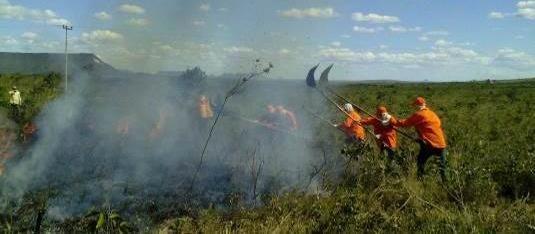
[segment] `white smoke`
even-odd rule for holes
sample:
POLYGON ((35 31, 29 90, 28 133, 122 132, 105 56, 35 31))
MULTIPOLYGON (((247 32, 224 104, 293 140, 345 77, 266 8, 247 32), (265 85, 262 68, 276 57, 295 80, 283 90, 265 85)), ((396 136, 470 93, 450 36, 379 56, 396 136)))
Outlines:
POLYGON ((3 180, 2 196, 17 200, 30 191, 43 190, 52 190, 54 195, 50 197, 48 216, 59 219, 82 214, 92 207, 108 206, 127 213, 137 205, 152 202, 161 209, 185 202, 202 205, 211 204, 224 205, 229 196, 238 194, 247 203, 258 203, 262 194, 279 194, 286 191, 310 191, 319 189, 310 187, 320 185, 318 177, 311 178, 314 169, 324 162, 324 151, 315 140, 317 122, 309 118, 302 110, 303 105, 313 109, 320 105, 317 95, 312 95, 303 83, 254 80, 239 93, 231 98, 208 146, 206 158, 200 168, 198 178, 192 178, 199 163, 199 157, 212 120, 201 119, 197 111, 197 104, 200 94, 206 95, 218 105, 233 82, 226 80, 211 79, 193 84, 183 79, 134 75, 130 77, 92 77, 86 74, 79 74, 70 85, 71 92, 48 105, 38 118, 39 136, 32 148, 26 151, 20 160, 12 164, 3 180), (267 129, 242 119, 255 119, 262 115, 267 104, 283 105, 296 113, 300 127, 298 131, 288 134, 267 129))

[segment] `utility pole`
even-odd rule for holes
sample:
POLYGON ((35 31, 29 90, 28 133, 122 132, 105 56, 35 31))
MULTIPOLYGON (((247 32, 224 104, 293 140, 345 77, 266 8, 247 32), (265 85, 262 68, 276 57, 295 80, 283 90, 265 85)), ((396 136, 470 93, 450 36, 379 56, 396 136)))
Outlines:
POLYGON ((65 75, 64 73, 65 79, 65 93, 67 93, 68 83, 68 49, 67 51, 68 45, 68 40, 67 33, 69 30, 73 30, 73 27, 71 26, 66 25, 62 25, 62 27, 65 31, 65 75))

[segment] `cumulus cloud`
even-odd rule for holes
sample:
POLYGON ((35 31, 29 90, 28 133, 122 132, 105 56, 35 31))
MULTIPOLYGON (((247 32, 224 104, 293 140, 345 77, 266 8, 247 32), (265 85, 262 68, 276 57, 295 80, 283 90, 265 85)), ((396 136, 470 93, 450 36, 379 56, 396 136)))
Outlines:
POLYGON ((490 12, 488 15, 489 18, 494 19, 503 19, 505 16, 505 14, 500 12, 498 12, 492 11, 494 12, 490 12))
POLYGON ((447 31, 441 30, 437 30, 439 31, 429 31, 425 33, 424 32, 424 36, 448 36, 450 33, 447 31))
POLYGON ((421 36, 417 38, 419 39, 417 40, 422 41, 428 41, 431 39, 427 36, 421 36))
POLYGON ((71 23, 66 19, 62 18, 57 15, 54 11, 46 9, 46 10, 28 8, 23 6, 11 4, 8 0, 0 0, 0 18, 6 19, 23 20, 28 20, 36 22, 43 23, 51 25, 68 25, 71 23))
POLYGON ((289 54, 291 51, 285 48, 281 49, 278 51, 279 54, 284 55, 289 54))
POLYGON ((192 22, 193 25, 198 26, 203 26, 207 23, 205 21, 201 20, 196 20, 192 22))
POLYGON ((419 32, 421 31, 421 27, 412 27, 408 28, 401 26, 391 26, 389 27, 390 31, 394 32, 398 32, 402 33, 407 32, 419 32))
POLYGON ((284 11, 280 13, 283 17, 300 19, 307 18, 332 18, 337 16, 338 15, 333 8, 329 7, 325 8, 314 8, 300 9, 294 8, 284 11))
POLYGON ((527 1, 519 1, 517 4, 517 15, 526 19, 533 20, 535 20, 535 0, 531 0, 527 1))
POLYGON ((109 42, 117 42, 123 40, 124 38, 122 34, 113 31, 107 30, 95 30, 88 33, 82 33, 81 38, 82 41, 91 44, 95 44, 109 42))
POLYGON ((94 14, 94 17, 99 20, 105 21, 113 19, 112 18, 112 16, 106 12, 104 11, 100 12, 98 12, 94 14))
POLYGON ((353 29, 354 32, 363 33, 374 33, 385 30, 381 27, 367 28, 369 27, 354 26, 353 29))
POLYGON ((127 21, 128 24, 133 26, 142 27, 146 26, 150 23, 149 22, 147 19, 143 18, 132 18, 127 21))
MULTIPOLYGON (((16 39, 11 36, 0 36, 0 47, 1 49, 3 45, 4 46, 13 46, 19 44, 18 40, 16 39)), ((2 48, 4 49, 6 49, 7 48, 2 48)))
POLYGON ((331 45, 335 47, 337 47, 341 46, 341 42, 337 41, 333 41, 332 43, 331 41, 331 45))
MULTIPOLYGON (((454 46, 452 42, 441 41, 439 46, 432 47, 430 51, 426 52, 389 52, 355 51, 349 48, 337 47, 328 47, 320 49, 318 56, 324 59, 342 62, 357 63, 386 63, 406 65, 427 65, 450 64, 458 64, 469 63, 484 64, 488 63, 489 58, 481 55, 473 50, 464 48, 460 46, 454 46)), ((388 48, 387 46, 379 46, 383 50, 388 48)))
POLYGON ((137 5, 131 4, 124 4, 120 6, 119 7, 119 11, 130 14, 143 14, 145 13, 145 9, 142 7, 137 5))
POLYGON ((361 22, 378 23, 394 23, 401 22, 399 18, 395 16, 381 15, 374 13, 365 14, 360 12, 356 12, 352 14, 352 19, 355 21, 361 22))
POLYGON ((448 46, 453 44, 452 42, 441 39, 439 41, 438 39, 435 43, 436 46, 448 46))
POLYGON ((28 41, 33 41, 37 39, 38 36, 39 35, 33 32, 25 32, 21 35, 21 39, 22 38, 28 41))
POLYGON ((535 57, 522 51, 518 51, 510 48, 504 48, 499 50, 496 56, 492 61, 492 64, 500 66, 504 66, 516 69, 527 69, 535 67, 535 57))
POLYGON ((246 47, 240 47, 234 46, 230 47, 227 47, 222 50, 231 54, 242 53, 250 53, 254 51, 252 48, 246 47))
POLYGON ((210 4, 206 3, 204 3, 200 5, 199 9, 202 11, 210 11, 211 7, 210 8, 210 4))

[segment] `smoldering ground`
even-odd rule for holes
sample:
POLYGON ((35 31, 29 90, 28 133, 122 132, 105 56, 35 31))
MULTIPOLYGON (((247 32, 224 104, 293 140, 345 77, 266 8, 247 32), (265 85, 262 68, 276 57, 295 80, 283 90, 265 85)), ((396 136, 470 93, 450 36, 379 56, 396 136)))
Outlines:
POLYGON ((319 170, 326 170, 327 161, 335 161, 336 157, 330 156, 334 147, 315 139, 319 123, 306 115, 301 108, 305 107, 321 111, 320 97, 299 82, 270 81, 265 77, 253 80, 229 100, 207 149, 205 159, 199 167, 199 157, 213 119, 206 120, 199 117, 197 106, 200 95, 206 95, 217 107, 235 82, 231 80, 205 79, 193 82, 187 77, 176 78, 148 76, 101 78, 80 73, 71 83, 71 92, 46 106, 38 118, 39 136, 34 145, 10 163, 2 182, 1 194, 4 198, 16 203, 21 201, 24 195, 34 191, 51 191, 48 200, 48 218, 59 219, 80 215, 93 207, 109 207, 131 216, 149 203, 153 212, 185 206, 205 206, 211 203, 224 208, 230 199, 236 198, 245 204, 260 204, 262 195, 271 195, 293 190, 308 192, 321 190, 321 180, 319 170), (255 119, 264 113, 266 104, 283 105, 297 114, 300 129, 290 134, 265 128, 246 120, 255 119))

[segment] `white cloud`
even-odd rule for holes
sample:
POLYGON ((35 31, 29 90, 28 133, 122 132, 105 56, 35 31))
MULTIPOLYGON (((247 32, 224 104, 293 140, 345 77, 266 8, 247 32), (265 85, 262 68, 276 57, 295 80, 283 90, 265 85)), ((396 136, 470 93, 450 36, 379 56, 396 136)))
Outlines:
POLYGON ((202 11, 210 11, 211 7, 210 8, 210 4, 206 3, 204 3, 200 5, 199 9, 202 11))
POLYGON ((102 11, 102 12, 95 13, 94 16, 95 18, 99 20, 106 21, 112 19, 112 16, 106 12, 102 11))
POLYGON ((516 34, 515 39, 520 40, 524 39, 526 37, 522 35, 517 35, 516 34))
POLYGON ((375 13, 364 14, 360 12, 356 12, 352 14, 352 19, 359 22, 381 23, 393 23, 400 22, 399 18, 395 16, 380 15, 375 13))
POLYGON ((424 33, 424 36, 448 36, 450 33, 447 31, 441 30, 437 30, 439 31, 431 31, 424 33))
POLYGON ((0 18, 6 19, 23 20, 28 20, 36 22, 43 23, 51 25, 59 25, 70 24, 70 22, 66 19, 59 17, 54 11, 46 9, 46 10, 28 8, 20 5, 13 5, 7 0, 0 0, 0 18))
POLYGON ((371 28, 358 26, 354 26, 353 29, 354 32, 363 33, 375 33, 384 30, 384 28, 380 27, 371 28))
POLYGON ((345 39, 351 38, 351 36, 347 34, 343 34, 339 36, 342 38, 346 38, 345 39))
POLYGON ((33 32, 25 32, 21 35, 21 39, 22 38, 28 41, 32 41, 32 42, 37 39, 38 36, 39 35, 33 32))
POLYGON ((207 23, 205 21, 201 20, 196 20, 192 22, 193 25, 198 26, 203 26, 207 23))
POLYGON ((389 27, 390 31, 394 32, 398 32, 402 33, 407 32, 417 32, 421 31, 421 27, 416 27, 408 28, 401 26, 391 26, 389 27))
POLYGON ((378 47, 381 49, 386 49, 390 47, 387 45, 383 45, 383 44, 378 47))
POLYGON ((226 8, 219 8, 218 11, 223 12, 225 12, 229 10, 226 8))
POLYGON ((494 19, 503 19, 505 16, 505 14, 500 12, 496 12, 492 11, 494 12, 490 12, 488 15, 489 18, 494 19))
POLYGON ((150 23, 149 22, 147 19, 143 18, 132 18, 127 21, 128 24, 133 26, 142 27, 146 26, 150 23))
POLYGON ((239 53, 250 53, 254 51, 252 48, 246 47, 239 47, 233 46, 231 47, 227 47, 223 49, 224 51, 232 54, 239 53))
POLYGON ((531 0, 527 1, 519 1, 517 4, 517 15, 524 18, 531 20, 535 20, 535 0, 531 0))
POLYGON ((338 15, 333 8, 329 7, 325 8, 315 8, 299 9, 293 8, 289 10, 283 11, 280 14, 285 17, 292 18, 300 19, 307 18, 332 18, 337 16, 338 15))
POLYGON ((430 38, 426 36, 421 36, 417 38, 419 39, 417 40, 422 41, 429 41, 430 38))
POLYGON ((285 48, 281 49, 278 51, 279 54, 284 55, 289 54, 291 51, 285 48))
POLYGON ((436 46, 448 46, 453 44, 454 43, 441 39, 439 41, 438 39, 435 43, 436 46))
POLYGON ((227 27, 223 24, 217 24, 217 28, 224 29, 227 27))
POLYGON ((527 69, 535 67, 535 57, 522 51, 518 51, 510 48, 504 48, 499 50, 497 55, 492 61, 493 64, 496 65, 504 66, 516 69, 527 69))
POLYGON ((331 41, 331 45, 337 47, 341 46, 341 42, 337 41, 333 41, 332 43, 331 41))
POLYGON ((19 43, 16 39, 11 36, 0 36, 0 48, 2 48, 2 46, 13 46, 19 44, 19 43))
POLYGON ((120 6, 119 7, 119 11, 126 13, 133 14, 143 14, 145 13, 145 9, 142 7, 137 5, 131 4, 124 4, 120 6))
POLYGON ((93 45, 106 42, 117 42, 123 40, 124 38, 122 34, 113 31, 107 30, 95 30, 88 33, 82 33, 81 38, 82 41, 93 45))
MULTIPOLYGON (((442 46, 433 47, 427 52, 387 52, 355 51, 348 48, 338 47, 324 47, 319 50, 318 56, 324 59, 342 62, 359 63, 387 63, 407 65, 428 65, 432 64, 436 65, 443 64, 462 64, 466 63, 483 64, 487 64, 490 59, 472 50, 456 46, 452 46, 452 43, 444 41, 437 43, 442 46)), ((387 49, 387 46, 380 46, 381 49, 387 49)))
POLYGON ((531 0, 529 1, 520 1, 517 3, 517 7, 520 8, 535 8, 535 1, 531 0))

